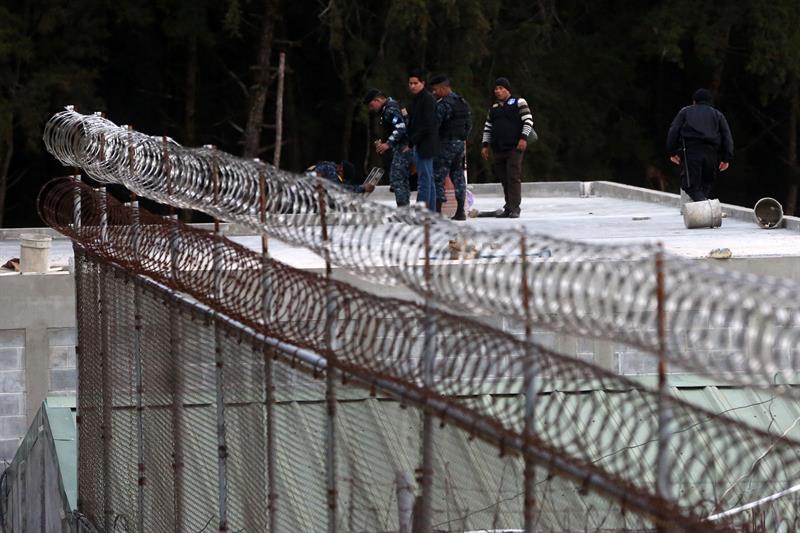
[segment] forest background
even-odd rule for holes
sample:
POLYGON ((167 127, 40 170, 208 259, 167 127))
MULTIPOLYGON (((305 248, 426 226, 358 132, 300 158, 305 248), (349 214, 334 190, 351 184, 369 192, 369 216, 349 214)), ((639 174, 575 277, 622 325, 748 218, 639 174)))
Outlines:
POLYGON ((377 163, 372 148, 378 125, 361 101, 366 89, 375 86, 407 103, 406 75, 413 66, 449 75, 455 88, 472 106, 476 124, 468 144, 469 181, 492 181, 490 169, 479 157, 480 134, 496 77, 510 78, 514 94, 529 100, 540 140, 527 151, 524 181, 605 180, 678 192, 678 169, 669 164, 663 143, 671 120, 697 87, 708 87, 730 122, 737 148, 731 169, 719 177, 714 193, 723 201, 748 206, 765 195, 777 198, 789 214, 796 212, 800 171, 797 134, 800 111, 800 2, 796 0, 722 0, 718 2, 621 0, 383 0, 0 0, 0 227, 40 225, 35 207, 38 190, 49 178, 67 173, 45 151, 41 138, 45 121, 69 103, 83 112, 102 111, 113 121, 152 135, 169 135, 185 146, 213 144, 230 153, 271 161, 275 142, 276 68, 280 51, 287 55, 281 168, 299 171, 319 160, 351 160, 362 170, 377 163))

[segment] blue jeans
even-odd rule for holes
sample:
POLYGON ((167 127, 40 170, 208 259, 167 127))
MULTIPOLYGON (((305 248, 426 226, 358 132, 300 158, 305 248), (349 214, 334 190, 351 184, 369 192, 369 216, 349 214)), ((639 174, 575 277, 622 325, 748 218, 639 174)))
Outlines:
POLYGON ((424 202, 430 210, 435 211, 436 207, 436 192, 433 168, 433 158, 421 159, 414 148, 414 159, 418 180, 418 187, 417 202, 424 202))

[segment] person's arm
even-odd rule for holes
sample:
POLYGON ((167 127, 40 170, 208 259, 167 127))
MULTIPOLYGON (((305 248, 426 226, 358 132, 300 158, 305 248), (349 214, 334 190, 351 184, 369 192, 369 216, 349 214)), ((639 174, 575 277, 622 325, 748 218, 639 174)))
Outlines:
POLYGON ((492 132, 491 111, 491 107, 487 114, 484 125, 482 137, 482 142, 481 155, 484 160, 489 158, 490 151, 489 147, 492 139, 492 132))
POLYGON ((686 108, 682 108, 676 115, 671 124, 667 137, 666 148, 671 160, 677 164, 680 164, 680 157, 678 157, 676 162, 674 158, 678 155, 680 148, 679 144, 680 130, 685 121, 686 108))
POLYGON ((436 110, 436 123, 439 128, 445 121, 449 119, 452 113, 452 108, 449 103, 447 103, 445 99, 441 99, 436 102, 435 112, 436 110))
POLYGON ((467 139, 471 133, 473 125, 472 118, 472 114, 471 109, 466 101, 463 101, 467 108, 467 115, 465 127, 464 138, 467 139))
POLYGON ((533 117, 529 106, 526 100, 522 98, 518 98, 517 103, 520 116, 522 123, 522 128, 517 147, 518 150, 523 151, 527 148, 527 139, 533 129, 533 117))
POLYGON ((388 118, 393 126, 392 132, 386 142, 392 150, 405 139, 407 132, 405 120, 398 108, 396 109, 392 108, 388 118))
POLYGON ((389 150, 393 150, 406 139, 407 132, 405 118, 399 108, 390 107, 385 110, 382 119, 391 123, 393 127, 392 132, 386 140, 375 147, 378 154, 383 154, 389 150))
POLYGON ((719 169, 722 171, 727 170, 732 159, 734 151, 734 144, 729 125, 724 115, 720 111, 719 115, 720 119, 720 132, 722 137, 720 163, 719 169))

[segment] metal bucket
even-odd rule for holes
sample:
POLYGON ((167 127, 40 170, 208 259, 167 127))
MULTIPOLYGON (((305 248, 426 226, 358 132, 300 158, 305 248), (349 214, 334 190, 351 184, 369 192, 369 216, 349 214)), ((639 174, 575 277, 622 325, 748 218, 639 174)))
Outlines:
POLYGON ((759 200, 754 207, 754 217, 759 226, 766 229, 772 229, 780 226, 783 219, 783 212, 781 204, 776 200, 770 197, 766 197, 759 200))
POLYGON ((713 228, 720 227, 722 223, 722 210, 719 200, 714 199, 697 202, 692 202, 686 203, 683 207, 683 215, 684 223, 687 229, 704 228, 713 228))
POLYGON ((49 269, 49 254, 52 238, 48 236, 39 234, 22 234, 20 237, 20 271, 25 272, 47 273, 49 269))

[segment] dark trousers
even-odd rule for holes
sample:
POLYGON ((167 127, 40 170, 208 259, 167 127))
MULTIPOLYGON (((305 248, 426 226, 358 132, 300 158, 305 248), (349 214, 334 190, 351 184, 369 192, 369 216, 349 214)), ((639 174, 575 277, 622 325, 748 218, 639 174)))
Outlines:
POLYGON ((521 182, 522 162, 524 153, 515 149, 501 152, 494 151, 494 158, 493 168, 496 179, 502 184, 505 198, 504 211, 519 213, 521 200, 521 182))
POLYGON ((713 146, 703 145, 687 146, 684 155, 685 160, 681 166, 681 188, 691 197, 692 201, 702 201, 707 200, 712 186, 717 174, 719 162, 718 152, 713 146))

